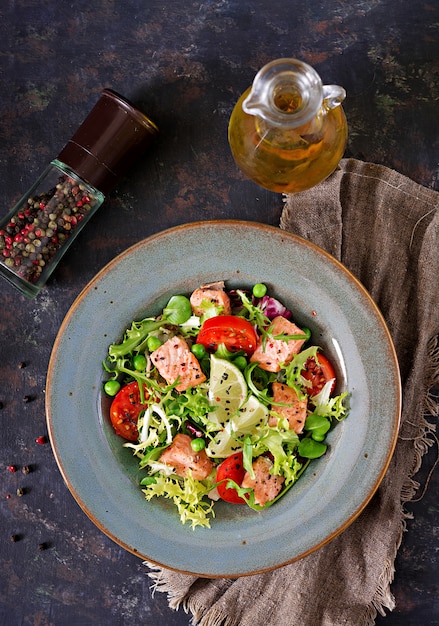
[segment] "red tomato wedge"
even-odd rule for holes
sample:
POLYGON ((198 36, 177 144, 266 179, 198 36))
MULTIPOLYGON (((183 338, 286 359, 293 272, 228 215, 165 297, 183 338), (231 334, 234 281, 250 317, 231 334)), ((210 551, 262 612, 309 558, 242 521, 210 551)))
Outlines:
MULTIPOLYGON (((140 403, 140 394, 138 384, 135 380, 124 386, 116 395, 112 402, 110 409, 110 416, 111 422, 117 434, 127 440, 132 441, 136 441, 139 436, 137 424, 140 413, 146 408, 146 404, 140 403)), ((148 393, 145 387, 145 397, 148 397, 148 393)))
POLYGON ((308 389, 308 394, 311 396, 317 395, 323 388, 326 383, 332 379, 333 379, 333 383, 331 387, 331 394, 333 393, 336 385, 336 377, 334 369, 331 363, 324 355, 319 353, 317 357, 318 364, 313 356, 308 358, 302 371, 301 374, 305 379, 312 383, 312 387, 308 389))
POLYGON ((231 455, 224 460, 218 467, 216 475, 216 482, 222 481, 217 488, 218 493, 222 500, 230 503, 239 504, 245 504, 245 500, 238 495, 236 489, 226 487, 228 480, 233 480, 240 486, 246 472, 243 466, 243 456, 242 451, 231 455))
POLYGON ((247 355, 251 355, 255 351, 257 343, 257 336, 253 327, 249 321, 243 318, 230 315, 220 315, 206 320, 203 324, 197 338, 196 342, 203 345, 209 352, 215 352, 220 344, 224 344, 227 349, 232 352, 244 351, 247 355))

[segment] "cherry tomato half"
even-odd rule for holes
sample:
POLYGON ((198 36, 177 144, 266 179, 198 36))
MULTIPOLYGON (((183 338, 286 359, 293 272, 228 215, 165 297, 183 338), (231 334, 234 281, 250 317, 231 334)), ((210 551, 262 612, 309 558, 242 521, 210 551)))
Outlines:
POLYGON ((250 322, 243 318, 230 315, 220 315, 206 320, 203 324, 197 338, 196 343, 203 345, 209 352, 215 352, 220 344, 224 344, 227 349, 231 352, 244 351, 247 355, 251 355, 255 351, 257 342, 257 337, 254 329, 250 322))
POLYGON ((319 353, 317 357, 318 363, 316 361, 314 357, 308 358, 302 371, 301 374, 304 378, 312 383, 312 387, 308 391, 309 395, 312 396, 316 395, 322 390, 324 386, 329 380, 333 379, 333 382, 330 393, 333 394, 336 384, 336 378, 334 368, 328 359, 324 355, 319 353))
MULTIPOLYGON (((132 441, 136 441, 139 435, 137 427, 137 422, 141 411, 145 409, 147 405, 140 403, 140 394, 138 384, 135 380, 124 386, 117 394, 112 402, 110 409, 110 416, 111 422, 117 434, 127 440, 132 441)), ((148 393, 145 388, 145 397, 148 397, 148 393)))
POLYGON ((228 480, 233 480, 240 486, 245 474, 245 470, 243 466, 243 456, 242 452, 232 454, 228 457, 218 466, 216 476, 216 482, 224 481, 219 484, 217 488, 218 493, 222 500, 230 503, 239 504, 245 504, 245 500, 238 495, 236 489, 226 487, 228 480))

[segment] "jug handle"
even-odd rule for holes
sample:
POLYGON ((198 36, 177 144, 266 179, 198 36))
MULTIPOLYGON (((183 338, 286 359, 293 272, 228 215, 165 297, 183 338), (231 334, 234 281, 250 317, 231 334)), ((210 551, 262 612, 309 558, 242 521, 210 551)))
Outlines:
POLYGON ((346 97, 346 92, 344 88, 340 86, 336 85, 323 85, 323 100, 327 109, 334 109, 342 103, 346 97))

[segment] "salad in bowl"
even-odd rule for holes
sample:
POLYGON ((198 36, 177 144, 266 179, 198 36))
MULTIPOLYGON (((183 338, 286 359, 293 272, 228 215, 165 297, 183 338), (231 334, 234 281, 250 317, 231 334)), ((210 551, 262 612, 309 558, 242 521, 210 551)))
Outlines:
POLYGON ((104 366, 107 376, 103 391, 112 398, 108 417, 123 446, 129 448, 138 459, 140 474, 139 482, 146 499, 161 497, 172 500, 183 524, 208 527, 215 516, 215 502, 219 500, 261 511, 273 505, 291 489, 312 461, 328 453, 326 436, 348 413, 347 404, 348 392, 338 393, 335 370, 321 347, 314 342, 310 331, 295 324, 291 312, 259 282, 251 290, 228 289, 223 281, 200 285, 189 295, 173 295, 159 315, 132 322, 125 331, 121 342, 110 344, 104 366))

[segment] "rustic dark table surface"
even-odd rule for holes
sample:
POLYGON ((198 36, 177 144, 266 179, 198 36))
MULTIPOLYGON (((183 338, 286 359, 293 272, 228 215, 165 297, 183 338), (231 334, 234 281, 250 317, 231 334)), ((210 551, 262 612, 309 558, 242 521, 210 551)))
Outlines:
MULTIPOLYGON (((62 147, 97 100, 102 89, 109 86, 139 104, 161 128, 158 144, 118 185, 62 261, 47 287, 32 301, 0 280, 0 444, 0 624, 4 626, 189 625, 188 615, 168 609, 165 595, 153 592, 142 562, 101 533, 80 509, 62 481, 50 445, 37 445, 36 439, 47 434, 45 418, 45 380, 50 354, 59 326, 76 296, 102 267, 131 244, 171 226, 202 219, 240 218, 278 225, 282 206, 281 196, 256 187, 237 171, 227 145, 227 122, 234 104, 262 65, 275 58, 293 55, 313 65, 326 83, 343 84, 348 95, 345 105, 351 135, 345 155, 384 164, 431 188, 438 189, 439 119, 439 5, 436 0, 251 0, 77 0, 71 3, 52 0, 4 0, 0 6, 0 192, 2 217, 62 147)), ((431 626, 439 624, 439 478, 436 472, 423 499, 406 506, 415 519, 409 521, 397 559, 393 591, 397 604, 394 612, 376 622, 390 626, 431 626)), ((432 447, 418 477, 423 485, 437 452, 432 447)))

